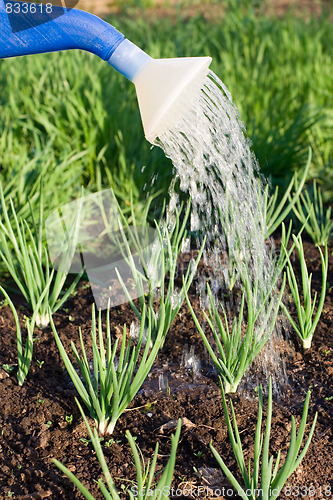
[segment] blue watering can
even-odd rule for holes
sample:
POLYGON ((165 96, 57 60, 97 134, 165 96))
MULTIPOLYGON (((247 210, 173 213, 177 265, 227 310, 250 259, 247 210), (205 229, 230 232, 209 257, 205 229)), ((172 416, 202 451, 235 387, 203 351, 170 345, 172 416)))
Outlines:
POLYGON ((135 84, 145 136, 151 142, 172 127, 175 121, 183 112, 183 108, 193 91, 200 89, 211 62, 211 57, 176 58, 166 59, 153 59, 138 47, 127 39, 111 25, 92 14, 75 9, 68 9, 51 4, 45 4, 0 0, 0 59, 19 56, 73 49, 81 49, 94 53, 109 64, 135 84))

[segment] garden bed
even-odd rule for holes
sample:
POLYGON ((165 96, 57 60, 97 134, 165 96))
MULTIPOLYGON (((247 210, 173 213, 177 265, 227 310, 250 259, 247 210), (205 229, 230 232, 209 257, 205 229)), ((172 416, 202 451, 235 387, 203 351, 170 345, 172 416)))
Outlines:
MULTIPOLYGON (((228 438, 217 377, 209 361, 187 305, 185 303, 168 334, 166 342, 147 380, 130 407, 119 419, 111 440, 107 437, 101 444, 116 486, 132 487, 130 481, 135 479, 132 457, 125 435, 126 428, 135 436, 145 458, 152 457, 155 444, 159 440, 159 464, 165 465, 170 449, 169 431, 161 432, 161 426, 180 417, 188 419, 183 426, 178 450, 173 485, 178 499, 182 492, 205 499, 205 492, 197 488, 207 486, 227 491, 228 483, 222 476, 209 448, 210 440, 234 473, 239 476, 228 438), (184 363, 184 351, 192 349, 201 362, 201 370, 193 374, 191 361, 184 363)), ((76 393, 64 368, 54 341, 52 330, 34 331, 38 338, 34 346, 34 356, 30 372, 23 387, 18 387, 14 373, 10 376, 0 367, 0 462, 0 497, 20 499, 75 499, 81 497, 70 481, 52 464, 53 457, 63 462, 83 483, 97 499, 102 498, 95 480, 101 476, 100 466, 87 438, 87 432, 74 400, 76 393)), ((289 446, 291 414, 299 422, 307 390, 312 389, 308 423, 308 429, 317 410, 318 422, 309 450, 301 464, 285 485, 291 486, 278 497, 328 498, 333 487, 333 392, 332 387, 333 365, 333 327, 332 248, 331 246, 327 295, 322 317, 315 333, 311 350, 304 353, 293 331, 278 343, 287 368, 288 385, 283 388, 281 400, 274 397, 271 448, 273 455, 281 448, 283 458, 289 446)), ((78 330, 80 325, 85 339, 89 339, 93 298, 90 288, 82 283, 76 296, 66 303, 66 309, 55 314, 54 321, 61 339, 70 354, 70 340, 78 341, 78 330)), ((240 394, 232 396, 246 457, 252 456, 257 412, 257 399, 253 388, 251 397, 240 394)), ((15 364, 17 355, 15 325, 10 307, 4 305, 0 311, 0 366, 15 364)), ((111 324, 113 332, 120 335, 125 322, 129 327, 135 317, 127 304, 111 309, 111 324)), ((313 287, 319 291, 321 280, 321 269, 318 251, 312 243, 304 242, 308 265, 313 273, 313 287)), ((198 298, 193 284, 189 296, 199 320, 203 320, 198 298)), ((28 311, 22 304, 19 309, 20 321, 28 311)))

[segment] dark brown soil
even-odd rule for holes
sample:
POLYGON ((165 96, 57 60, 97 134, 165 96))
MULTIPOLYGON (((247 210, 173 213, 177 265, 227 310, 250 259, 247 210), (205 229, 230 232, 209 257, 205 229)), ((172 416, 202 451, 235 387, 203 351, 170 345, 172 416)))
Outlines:
MULTIPOLYGON (((101 475, 100 467, 90 444, 86 444, 87 433, 74 400, 76 392, 71 385, 60 358, 50 329, 35 332, 37 337, 31 369, 23 388, 17 386, 15 372, 8 376, 1 366, 16 364, 16 341, 14 321, 9 306, 3 306, 0 312, 0 475, 0 498, 31 499, 76 499, 81 497, 70 481, 53 465, 52 458, 57 458, 73 471, 97 499, 102 498, 95 482, 101 475), (72 423, 67 422, 72 414, 72 423)), ((135 476, 130 449, 125 437, 125 430, 129 429, 141 448, 146 460, 152 456, 156 441, 160 442, 159 455, 160 464, 165 465, 170 449, 169 434, 160 434, 160 427, 171 420, 184 416, 193 423, 193 427, 183 427, 178 452, 173 484, 178 490, 192 492, 191 498, 205 498, 205 494, 196 488, 214 484, 218 489, 226 488, 223 498, 231 498, 227 494, 228 483, 220 474, 218 465, 210 452, 209 441, 213 443, 227 464, 240 478, 228 439, 217 377, 208 360, 200 337, 195 327, 187 307, 184 306, 171 329, 164 347, 147 381, 131 405, 132 411, 125 412, 118 422, 113 437, 113 444, 104 439, 103 448, 111 472, 118 486, 130 487, 135 476), (184 367, 183 356, 184 350, 193 347, 201 362, 201 370, 193 376, 189 367, 184 367), (165 388, 159 391, 159 382, 162 374, 165 388)), ((295 334, 291 332, 278 342, 287 368, 288 384, 282 388, 282 397, 274 402, 272 428, 271 451, 274 455, 280 448, 284 457, 289 445, 292 414, 299 421, 307 389, 312 389, 308 430, 317 410, 318 421, 310 449, 299 467, 286 483, 291 487, 278 497, 328 498, 333 487, 333 393, 332 386, 333 364, 333 275, 329 270, 327 297, 323 314, 315 334, 312 349, 304 354, 295 334)), ((78 341, 78 327, 82 327, 85 338, 90 336, 92 295, 90 288, 82 284, 77 295, 66 304, 66 309, 53 316, 58 332, 69 354, 71 340, 78 341)), ((246 457, 252 456, 257 410, 256 394, 253 387, 247 394, 241 393, 232 397, 246 457)), ((129 326, 135 317, 127 305, 111 309, 111 323, 115 333, 120 332, 125 321, 129 326)), ((317 249, 309 241, 305 246, 308 263, 314 274, 314 288, 319 291, 321 275, 317 249)), ((193 286, 190 297, 195 309, 202 319, 198 299, 193 286)), ((20 310, 20 319, 29 312, 22 306, 20 310)), ((333 262, 330 248, 330 270, 333 262)))

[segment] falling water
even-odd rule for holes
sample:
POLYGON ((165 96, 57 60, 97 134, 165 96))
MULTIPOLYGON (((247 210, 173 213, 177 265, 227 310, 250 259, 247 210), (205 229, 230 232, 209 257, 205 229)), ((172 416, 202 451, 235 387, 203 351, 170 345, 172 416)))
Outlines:
MULTIPOLYGON (((178 120, 177 125, 157 139, 155 144, 162 147, 166 156, 170 158, 175 168, 175 174, 170 190, 170 199, 168 220, 172 225, 172 212, 179 203, 177 186, 191 197, 191 232, 196 235, 196 244, 200 244, 206 236, 204 256, 206 266, 210 271, 209 282, 214 295, 220 299, 220 291, 227 289, 232 290, 241 285, 241 276, 248 276, 251 286, 252 300, 257 311, 262 306, 264 297, 271 292, 273 279, 276 271, 266 240, 265 206, 263 193, 264 181, 260 175, 257 160, 251 151, 249 141, 245 136, 245 130, 237 109, 228 90, 215 74, 210 72, 206 78, 199 95, 195 101, 193 107, 178 120)), ((262 358, 263 368, 270 366, 270 373, 283 383, 283 368, 276 352, 272 353, 274 342, 270 342, 262 358), (274 369, 271 362, 263 362, 268 359, 274 360, 274 369)), ((203 302, 205 298, 206 281, 199 281, 199 291, 203 302)), ((265 306, 259 315, 259 323, 268 321, 265 306)))

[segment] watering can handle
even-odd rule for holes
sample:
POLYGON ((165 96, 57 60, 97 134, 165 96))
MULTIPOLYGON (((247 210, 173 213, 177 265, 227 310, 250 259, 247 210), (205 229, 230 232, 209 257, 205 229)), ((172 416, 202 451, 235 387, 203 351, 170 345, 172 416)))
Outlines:
POLYGON ((67 9, 49 4, 34 4, 26 2, 0 0, 0 59, 11 57, 73 49, 82 49, 93 53, 108 62, 116 49, 124 40, 124 36, 111 25, 97 17, 89 13, 75 9, 67 9))

